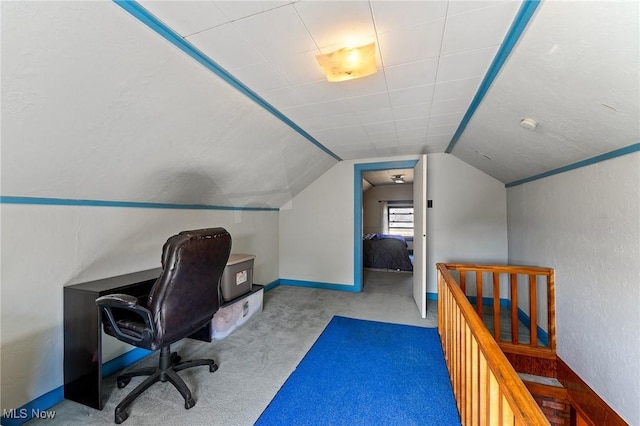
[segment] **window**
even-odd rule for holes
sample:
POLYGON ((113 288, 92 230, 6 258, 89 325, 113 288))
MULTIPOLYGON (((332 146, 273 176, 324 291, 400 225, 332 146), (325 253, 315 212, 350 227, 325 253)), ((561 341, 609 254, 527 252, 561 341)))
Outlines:
POLYGON ((400 235, 407 237, 413 237, 414 229, 414 209, 412 205, 390 205, 387 207, 389 234, 400 235))

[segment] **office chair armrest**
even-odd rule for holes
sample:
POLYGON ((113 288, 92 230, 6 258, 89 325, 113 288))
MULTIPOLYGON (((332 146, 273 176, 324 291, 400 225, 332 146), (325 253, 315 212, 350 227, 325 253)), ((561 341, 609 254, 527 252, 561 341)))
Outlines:
POLYGON ((153 323, 151 312, 147 309, 139 304, 137 298, 126 294, 109 294, 111 295, 102 296, 96 299, 96 303, 106 315, 108 321, 120 340, 133 345, 138 346, 147 347, 153 339, 156 333, 154 322, 153 323), (122 309, 130 311, 138 315, 144 321, 145 327, 140 338, 136 337, 124 332, 118 324, 113 313, 112 308, 122 309))

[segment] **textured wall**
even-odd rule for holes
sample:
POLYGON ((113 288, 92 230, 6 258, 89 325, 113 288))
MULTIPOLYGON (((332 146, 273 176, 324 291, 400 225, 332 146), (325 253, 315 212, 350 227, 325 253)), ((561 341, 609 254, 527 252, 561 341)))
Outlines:
POLYGON ((509 263, 531 264, 552 267, 556 270, 557 353, 581 378, 630 424, 640 424, 640 327, 640 206, 640 154, 636 153, 508 189, 509 263))
MULTIPOLYGON (((435 264, 439 262, 480 263, 507 264, 506 191, 503 184, 481 171, 450 155, 444 154, 433 154, 428 156, 427 190, 427 199, 433 200, 433 207, 427 210, 427 290, 431 293, 437 293, 437 277, 435 264)), ((470 291, 474 294, 473 283, 470 283, 470 291)), ((487 288, 486 296, 492 290, 487 288)))
MULTIPOLYGON (((506 191, 503 184, 452 156, 444 154, 429 154, 427 161, 427 199, 432 199, 435 206, 427 211, 427 292, 437 293, 435 263, 452 261, 469 262, 488 262, 507 263, 506 206, 506 191)), ((340 162, 298 195, 280 211, 280 277, 284 278, 353 285, 354 275, 353 254, 354 250, 353 231, 354 222, 353 177, 355 163, 370 163, 408 159, 393 157, 340 162)))
MULTIPOLYGON (((223 226, 229 230, 233 239, 232 252, 256 254, 254 282, 269 283, 278 278, 278 212, 219 211, 50 206, 2 205, 1 346, 2 350, 1 377, 1 409, 16 408, 58 387, 63 385, 63 286, 136 271, 159 267, 162 247, 168 237, 181 230, 217 226, 223 226)), ((104 354, 107 360, 127 351, 128 346, 119 343, 115 345, 107 340, 104 354)))

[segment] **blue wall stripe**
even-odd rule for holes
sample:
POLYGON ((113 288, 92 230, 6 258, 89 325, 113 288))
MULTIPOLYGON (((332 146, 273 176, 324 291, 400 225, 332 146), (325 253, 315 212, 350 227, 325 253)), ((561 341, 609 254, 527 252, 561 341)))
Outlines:
POLYGON ((105 377, 111 375, 136 362, 154 353, 154 351, 152 351, 140 348, 134 348, 125 353, 120 355, 113 359, 104 363, 102 367, 102 376, 105 377))
MULTIPOLYGON (((530 331, 530 317, 520 308, 518 308, 518 320, 522 322, 525 327, 530 331)), ((548 346, 548 333, 543 329, 539 326, 537 326, 537 333, 539 342, 543 344, 544 346, 548 346)), ((500 300, 500 307, 511 308, 511 300, 502 298, 500 300)), ((488 306, 493 306, 493 298, 483 297, 483 305, 488 306)), ((475 305, 477 301, 477 297, 473 296, 467 295, 467 299, 469 300, 471 304, 475 305)), ((436 301, 437 299, 437 293, 436 295, 436 301)))
POLYGON ((524 31, 527 25, 540 3, 540 0, 525 0, 521 6, 503 42, 489 68, 480 86, 452 139, 446 149, 444 153, 451 153, 465 129, 502 67, 524 31))
POLYGON ((363 230, 362 217, 363 192, 362 185, 362 171, 369 171, 414 168, 418 162, 418 160, 395 161, 355 164, 354 167, 354 287, 357 292, 362 291, 362 266, 363 262, 362 253, 362 234, 363 230))
MULTIPOLYGON (((502 298, 499 300, 499 304, 501 307, 505 307, 509 308, 511 306, 511 302, 509 299, 502 298)), ((493 300, 495 300, 491 297, 484 297, 482 298, 483 304, 483 306, 493 306, 493 300)), ((468 295, 467 298, 473 306, 477 303, 477 296, 472 296, 468 295)))
POLYGON ((161 203, 141 202, 119 201, 93 200, 29 197, 13 196, 0 196, 0 204, 17 204, 40 205, 79 206, 108 207, 143 208, 172 209, 200 210, 253 211, 280 211, 276 208, 219 206, 194 204, 181 204, 161 203))
MULTIPOLYGON (((543 345, 548 347, 548 333, 544 330, 537 324, 537 334, 539 343, 543 345)), ((530 317, 520 308, 518 308, 518 318, 525 326, 530 331, 530 317)))
POLYGON ((262 107, 291 128, 323 151, 338 161, 342 161, 342 159, 306 132, 287 117, 266 101, 207 56, 191 44, 160 21, 137 2, 130 0, 112 0, 117 4, 133 16, 209 70, 220 77, 228 83, 262 107))
POLYGON ((590 165, 625 155, 640 151, 640 142, 632 145, 606 153, 581 161, 546 172, 506 184, 505 187, 509 188, 515 186, 565 172, 590 165))
POLYGON ((270 283, 266 284, 263 285, 263 287, 265 292, 269 291, 279 286, 280 284, 280 280, 276 280, 270 283))
POLYGON ((280 279, 278 284, 285 286, 291 286, 313 288, 325 289, 330 290, 336 290, 350 292, 358 292, 361 290, 352 285, 344 284, 325 283, 321 282, 308 281, 288 279, 280 279))

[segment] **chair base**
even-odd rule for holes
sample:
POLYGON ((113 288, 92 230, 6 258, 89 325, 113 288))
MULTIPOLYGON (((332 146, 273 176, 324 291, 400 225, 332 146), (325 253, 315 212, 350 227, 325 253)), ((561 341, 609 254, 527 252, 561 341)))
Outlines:
POLYGON ((160 349, 160 358, 158 367, 143 368, 126 373, 117 377, 117 385, 120 389, 125 387, 130 381, 132 377, 141 376, 149 376, 123 399, 118 405, 115 410, 115 423, 120 424, 128 418, 129 414, 126 410, 133 402, 134 400, 153 384, 159 381, 164 382, 168 381, 175 386, 185 400, 185 409, 189 409, 193 407, 196 402, 186 384, 176 372, 189 368, 198 366, 209 365, 209 372, 214 372, 219 368, 213 359, 204 359, 181 362, 181 357, 175 352, 171 353, 169 345, 160 349))

